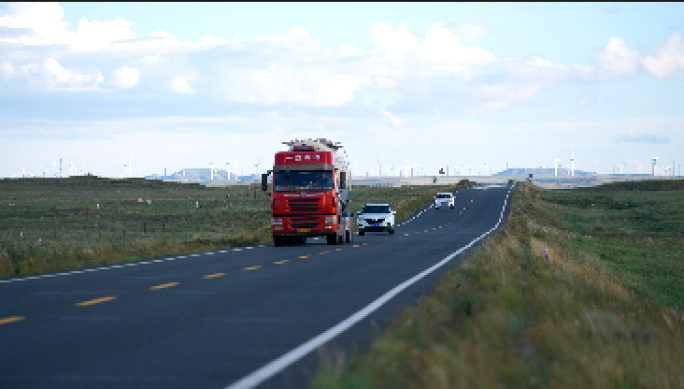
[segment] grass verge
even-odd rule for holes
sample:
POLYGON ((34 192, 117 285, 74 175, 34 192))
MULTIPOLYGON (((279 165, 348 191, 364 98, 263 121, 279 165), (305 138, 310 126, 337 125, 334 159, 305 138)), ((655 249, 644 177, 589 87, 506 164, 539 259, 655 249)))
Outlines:
MULTIPOLYGON (((368 353, 356 353, 349 358, 340 352, 323 359, 323 365, 313 381, 314 388, 424 388, 559 387, 680 388, 684 380, 684 342, 684 315, 668 296, 678 291, 657 292, 657 298, 629 283, 630 279, 612 259, 620 257, 610 244, 599 249, 613 254, 602 257, 595 252, 593 246, 573 246, 574 239, 581 235, 573 217, 591 217, 582 212, 561 213, 565 206, 575 206, 576 200, 566 198, 568 204, 560 205, 559 198, 576 192, 552 193, 538 189, 527 183, 519 183, 513 196, 510 215, 505 225, 478 250, 442 278, 433 293, 392 321, 385 334, 372 344, 368 353), (546 261, 541 254, 545 248, 548 254, 546 261)), ((639 276, 654 284, 663 275, 659 272, 639 276)), ((604 192, 603 188, 587 194, 585 200, 604 192)), ((602 232, 588 240, 605 242, 602 232)), ((654 233, 651 240, 669 239, 654 233)), ((684 275, 679 268, 675 268, 679 281, 684 275)), ((642 259, 646 264, 658 258, 647 257, 642 259)), ((675 200, 651 200, 657 203, 675 200)), ((670 219, 672 225, 683 226, 670 219)))

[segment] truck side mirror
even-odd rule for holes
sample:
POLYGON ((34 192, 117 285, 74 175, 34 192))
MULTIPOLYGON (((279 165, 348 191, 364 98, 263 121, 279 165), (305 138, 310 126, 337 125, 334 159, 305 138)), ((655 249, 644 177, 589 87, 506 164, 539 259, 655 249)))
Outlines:
POLYGON ((342 189, 346 189, 346 172, 341 172, 339 173, 340 179, 339 188, 342 189))
POLYGON ((269 174, 262 174, 261 178, 261 190, 265 192, 267 191, 268 183, 268 178, 269 174))
POLYGON ((357 215, 360 215, 361 213, 361 211, 357 211, 357 215))

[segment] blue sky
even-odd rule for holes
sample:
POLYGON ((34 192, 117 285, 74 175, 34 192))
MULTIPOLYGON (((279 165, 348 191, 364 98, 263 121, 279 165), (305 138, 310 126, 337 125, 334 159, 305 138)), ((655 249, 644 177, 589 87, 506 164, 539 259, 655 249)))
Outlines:
POLYGON ((684 82, 684 3, 551 3, 547 4, 437 3, 285 4, 221 3, 0 3, 0 177, 10 177, 22 171, 53 176, 55 159, 62 158, 64 166, 112 177, 122 176, 132 155, 135 176, 193 167, 230 165, 243 175, 266 169, 283 141, 305 137, 325 137, 344 143, 356 174, 377 174, 379 159, 386 175, 420 165, 426 174, 434 175, 444 165, 482 175, 486 161, 494 173, 510 165, 516 167, 553 166, 555 154, 565 166, 574 150, 577 169, 609 173, 620 163, 625 171, 648 173, 652 156, 658 156, 661 168, 684 160, 684 82))

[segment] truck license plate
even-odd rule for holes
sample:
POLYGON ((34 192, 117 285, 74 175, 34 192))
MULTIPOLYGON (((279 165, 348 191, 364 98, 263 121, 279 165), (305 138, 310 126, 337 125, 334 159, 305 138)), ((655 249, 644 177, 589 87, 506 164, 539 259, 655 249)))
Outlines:
POLYGON ((310 228, 299 228, 298 227, 297 232, 301 233, 305 233, 310 232, 310 228))

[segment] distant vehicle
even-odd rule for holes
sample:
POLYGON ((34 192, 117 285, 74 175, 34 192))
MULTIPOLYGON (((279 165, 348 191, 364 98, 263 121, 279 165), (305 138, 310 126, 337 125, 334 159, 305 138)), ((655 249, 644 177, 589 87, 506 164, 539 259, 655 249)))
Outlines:
POLYGON ((284 142, 290 150, 276 153, 273 169, 262 175, 262 190, 266 192, 269 186, 268 177, 272 172, 273 178, 270 183, 271 191, 271 225, 274 244, 277 247, 290 244, 304 244, 307 237, 325 236, 329 245, 351 243, 353 239, 353 216, 351 212, 351 174, 347 161, 336 151, 342 147, 338 142, 320 138, 284 142))
POLYGON ((394 215, 396 211, 391 210, 389 204, 365 204, 363 210, 356 212, 359 216, 357 221, 359 229, 359 235, 362 236, 367 232, 381 232, 388 231, 390 235, 395 233, 395 226, 394 215))
POLYGON ((442 206, 447 207, 447 206, 454 210, 455 206, 455 200, 453 195, 454 194, 446 192, 448 193, 438 193, 436 197, 435 198, 435 209, 437 210, 442 206))

